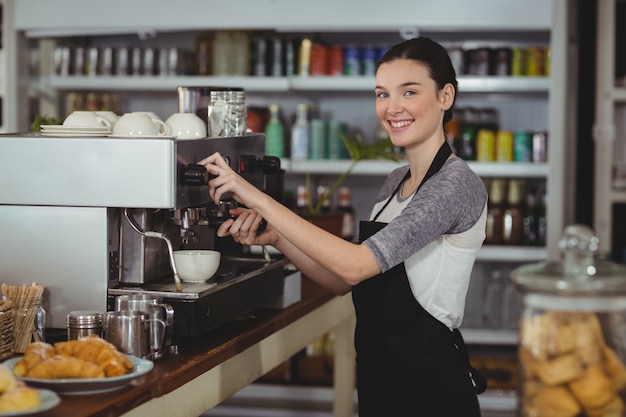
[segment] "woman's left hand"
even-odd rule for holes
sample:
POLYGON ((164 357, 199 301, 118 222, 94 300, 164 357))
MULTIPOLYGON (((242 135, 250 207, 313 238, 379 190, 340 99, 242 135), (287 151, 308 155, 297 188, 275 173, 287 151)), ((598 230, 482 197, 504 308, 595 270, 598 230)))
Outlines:
POLYGON ((264 194, 234 171, 229 166, 219 152, 217 152, 198 162, 198 164, 202 165, 206 168, 208 172, 215 177, 208 181, 209 189, 209 195, 214 202, 219 204, 222 198, 225 193, 230 193, 235 200, 249 208, 253 208, 257 199, 262 197, 264 194))
POLYGON ((275 244, 278 236, 276 232, 268 225, 264 232, 259 232, 259 227, 263 218, 256 211, 243 208, 236 208, 229 211, 234 217, 223 222, 217 230, 217 236, 222 237, 230 235, 237 242, 246 245, 271 245, 275 244))

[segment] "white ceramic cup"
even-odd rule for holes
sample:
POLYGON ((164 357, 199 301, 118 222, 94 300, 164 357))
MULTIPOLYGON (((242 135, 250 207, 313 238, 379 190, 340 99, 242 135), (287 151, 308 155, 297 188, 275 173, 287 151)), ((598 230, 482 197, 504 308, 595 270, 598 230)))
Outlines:
POLYGON ((159 120, 154 120, 144 113, 126 113, 120 117, 113 128, 112 134, 115 136, 124 136, 151 137, 163 136, 167 132, 167 128, 164 122, 159 120))
POLYGON ((119 120, 120 116, 115 113, 116 112, 110 111, 96 111, 95 114, 109 121, 111 128, 113 128, 116 122, 119 120))
POLYGON ((105 118, 99 115, 92 111, 74 111, 66 117, 62 125, 73 128, 111 128, 111 123, 105 118))
POLYGON ((157 124, 159 131, 159 133, 164 135, 168 135, 171 133, 168 126, 166 125, 160 117, 153 112, 147 111, 141 111, 137 112, 132 112, 134 113, 147 115, 155 124, 157 124))
POLYGON ((164 122, 169 126, 171 134, 178 139, 195 139, 207 137, 207 131, 206 124, 200 117, 193 113, 174 113, 164 122))

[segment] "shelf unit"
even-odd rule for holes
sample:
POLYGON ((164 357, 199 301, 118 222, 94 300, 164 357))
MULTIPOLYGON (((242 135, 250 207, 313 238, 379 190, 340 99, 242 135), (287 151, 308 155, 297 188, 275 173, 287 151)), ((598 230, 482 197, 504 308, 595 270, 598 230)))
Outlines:
MULTIPOLYGON (((571 3, 567 0, 529 0, 525 2, 481 0, 452 0, 446 3, 432 2, 424 8, 424 1, 402 0, 394 6, 405 13, 386 18, 380 15, 380 3, 368 0, 340 2, 321 0, 314 4, 302 4, 300 13, 284 13, 291 9, 285 0, 244 0, 236 5, 226 2, 210 6, 198 0, 182 0, 174 6, 165 0, 155 0, 150 10, 119 0, 90 4, 74 0, 62 0, 51 5, 34 0, 19 0, 15 22, 16 31, 22 38, 37 39, 74 36, 104 36, 115 34, 154 36, 160 32, 234 28, 270 29, 282 33, 288 32, 365 31, 371 32, 417 30, 430 33, 459 31, 461 41, 465 35, 480 32, 482 39, 493 38, 509 31, 547 34, 551 48, 551 77, 459 77, 459 90, 472 104, 486 97, 490 100, 528 98, 545 104, 545 130, 549 131, 549 161, 545 163, 469 163, 482 178, 510 177, 546 180, 548 219, 547 246, 540 248, 484 246, 479 253, 479 262, 525 263, 560 258, 557 243, 564 226, 573 218, 574 183, 570 181, 574 149, 566 138, 572 137, 575 104, 568 95, 575 90, 575 80, 568 69, 573 61, 571 3), (183 8, 194 8, 195 12, 182 19, 175 19, 183 8), (109 18, 111 11, 123 8, 129 12, 109 18), (63 13, 72 6, 74 13, 63 13), (39 14, 28 13, 36 7, 39 14), (266 13, 253 13, 261 9, 266 13)), ((33 81, 30 88, 42 95, 55 97, 57 91, 123 91, 136 95, 147 94, 162 99, 170 92, 174 101, 177 86, 241 86, 249 93, 271 100, 292 100, 294 96, 333 101, 343 94, 361 98, 373 91, 374 77, 212 77, 196 76, 156 77, 50 76, 33 81)), ((333 176, 345 171, 350 161, 293 161, 285 158, 282 163, 289 175, 302 178, 307 173, 323 176, 333 176)), ((467 343, 511 346, 517 344, 517 333, 512 330, 463 329, 467 343)), ((360 161, 350 179, 379 190, 371 177, 383 177, 401 163, 386 161, 360 161)), ((362 101, 373 108, 371 99, 362 101)), ((372 202, 371 193, 365 200, 372 202)))
MULTIPOLYGON (((37 88, 51 88, 61 90, 82 90, 105 91, 117 90, 132 91, 153 91, 170 92, 175 91, 178 86, 210 86, 223 87, 236 85, 250 92, 328 91, 337 91, 347 93, 356 91, 373 92, 375 83, 374 77, 364 76, 344 76, 276 77, 236 76, 228 77, 206 76, 81 76, 69 76, 63 77, 52 75, 37 88)), ((550 77, 458 76, 459 88, 464 93, 542 93, 547 94, 550 89, 550 77)))
POLYGON ((626 126, 617 125, 616 114, 619 107, 626 108, 626 87, 618 86, 615 73, 616 33, 616 3, 620 0, 598 0, 597 28, 596 87, 596 100, 595 121, 593 129, 593 138, 595 142, 594 209, 594 226, 595 232, 599 239, 599 251, 602 255, 611 256, 618 248, 612 247, 614 239, 613 232, 614 223, 613 208, 615 204, 626 204, 626 190, 615 189, 613 185, 615 164, 623 161, 617 160, 616 144, 626 139, 626 126))
POLYGON ((17 61, 15 58, 18 49, 17 42, 14 32, 13 20, 10 18, 13 14, 14 7, 14 0, 0 0, 0 104, 0 133, 13 132, 17 130, 17 114, 16 103, 18 103, 18 92, 17 85, 14 81, 17 75, 17 61))

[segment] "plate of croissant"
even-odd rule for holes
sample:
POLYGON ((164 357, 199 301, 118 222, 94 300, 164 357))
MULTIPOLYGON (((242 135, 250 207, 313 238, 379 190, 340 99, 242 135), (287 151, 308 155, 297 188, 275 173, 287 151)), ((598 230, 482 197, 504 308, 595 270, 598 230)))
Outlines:
POLYGON ((33 342, 27 346, 22 357, 12 358, 3 363, 13 374, 18 379, 25 382, 30 386, 48 389, 64 395, 101 393, 120 389, 126 386, 135 378, 145 374, 153 369, 154 363, 150 361, 121 353, 111 344, 98 336, 92 335, 77 340, 58 342, 53 345, 43 342, 33 342))

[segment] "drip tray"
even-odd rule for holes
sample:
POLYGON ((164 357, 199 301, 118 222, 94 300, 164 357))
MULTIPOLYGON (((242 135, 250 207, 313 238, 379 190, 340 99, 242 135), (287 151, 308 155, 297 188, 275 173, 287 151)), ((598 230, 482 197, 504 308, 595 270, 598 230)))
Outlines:
POLYGON ((274 260, 269 263, 262 259, 250 258, 236 258, 226 257, 221 259, 220 265, 214 276, 204 282, 183 282, 183 288, 181 292, 176 291, 173 274, 138 286, 118 286, 108 290, 109 295, 119 295, 148 292, 155 295, 170 299, 193 300, 199 299, 247 280, 285 266, 285 259, 274 260))

